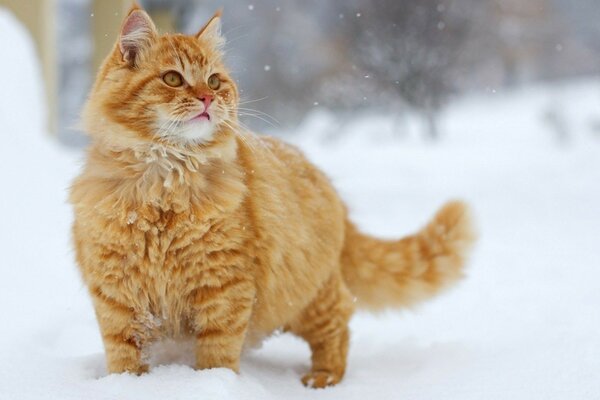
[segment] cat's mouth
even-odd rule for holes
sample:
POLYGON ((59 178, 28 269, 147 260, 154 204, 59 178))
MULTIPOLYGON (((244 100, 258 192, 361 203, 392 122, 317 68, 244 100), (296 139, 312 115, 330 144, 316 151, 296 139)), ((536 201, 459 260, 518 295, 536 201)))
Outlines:
POLYGON ((189 122, 204 121, 210 121, 211 119, 210 114, 207 112, 205 111, 201 113, 190 119, 189 122))

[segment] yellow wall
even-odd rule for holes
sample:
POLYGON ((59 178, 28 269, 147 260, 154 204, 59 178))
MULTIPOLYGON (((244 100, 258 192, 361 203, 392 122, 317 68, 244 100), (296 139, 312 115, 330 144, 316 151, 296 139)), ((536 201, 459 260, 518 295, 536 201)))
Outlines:
POLYGON ((57 112, 58 108, 57 91, 58 74, 57 63, 56 28, 56 7, 55 0, 0 0, 0 5, 8 8, 29 30, 35 42, 41 62, 48 108, 48 127, 51 133, 56 133, 57 129, 57 112))
MULTIPOLYGON (((59 102, 57 93, 58 79, 56 13, 56 0, 0 0, 0 5, 8 8, 28 28, 36 45, 42 66, 48 109, 48 126, 51 133, 55 134, 58 128, 57 123, 58 106, 59 102)), ((94 49, 92 63, 92 74, 95 74, 102 61, 110 52, 117 38, 122 21, 127 11, 132 4, 132 0, 93 0, 90 18, 94 49)), ((172 14, 167 11, 158 11, 151 14, 160 31, 172 31, 174 26, 174 19, 172 14)))

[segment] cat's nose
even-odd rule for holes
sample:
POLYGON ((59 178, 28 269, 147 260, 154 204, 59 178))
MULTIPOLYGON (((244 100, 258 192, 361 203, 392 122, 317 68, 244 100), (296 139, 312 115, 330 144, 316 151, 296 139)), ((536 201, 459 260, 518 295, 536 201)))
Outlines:
POLYGON ((206 94, 204 95, 200 95, 198 98, 204 105, 206 111, 214 99, 214 96, 206 94))

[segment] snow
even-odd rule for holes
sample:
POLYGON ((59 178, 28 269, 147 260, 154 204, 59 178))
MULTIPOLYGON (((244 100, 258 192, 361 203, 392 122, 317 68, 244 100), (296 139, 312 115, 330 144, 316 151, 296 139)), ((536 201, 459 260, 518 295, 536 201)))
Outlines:
POLYGON ((343 119, 316 108, 292 137, 332 178, 349 205, 354 218, 366 231, 394 238, 421 226, 446 199, 460 196, 474 205, 481 236, 466 279, 458 288, 414 310, 392 311, 377 315, 357 315, 352 322, 352 341, 346 378, 338 387, 316 391, 304 388, 298 380, 309 365, 309 351, 303 342, 289 335, 275 335, 261 349, 244 354, 240 376, 226 370, 193 371, 189 344, 168 343, 157 349, 152 372, 142 376, 106 375, 102 346, 90 301, 75 268, 69 235, 71 212, 66 200, 67 187, 79 168, 82 154, 63 151, 44 131, 42 96, 32 43, 12 17, 0 9, 0 42, 5 62, 0 64, 0 76, 5 77, 0 102, 1 145, 0 154, 1 210, 0 314, 4 321, 0 334, 0 399, 119 399, 210 398, 233 399, 421 399, 444 398, 471 399, 600 399, 600 312, 600 249, 600 142, 597 131, 600 124, 600 81, 588 79, 563 85, 541 86, 514 92, 471 96, 456 103, 441 116, 442 141, 431 144, 416 135, 421 126, 417 118, 396 119, 385 115, 364 115, 343 119), (558 110, 569 131, 570 139, 559 143, 545 117, 549 109, 558 110))

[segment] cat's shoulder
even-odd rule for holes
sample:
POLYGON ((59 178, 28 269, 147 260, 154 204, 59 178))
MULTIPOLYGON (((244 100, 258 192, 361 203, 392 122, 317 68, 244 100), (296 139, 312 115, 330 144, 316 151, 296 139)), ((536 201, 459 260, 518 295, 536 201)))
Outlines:
POLYGON ((263 153, 270 154, 281 160, 307 160, 303 152, 296 146, 287 142, 280 138, 273 136, 249 132, 239 135, 243 146, 248 147, 250 151, 256 152, 258 150, 263 153))

